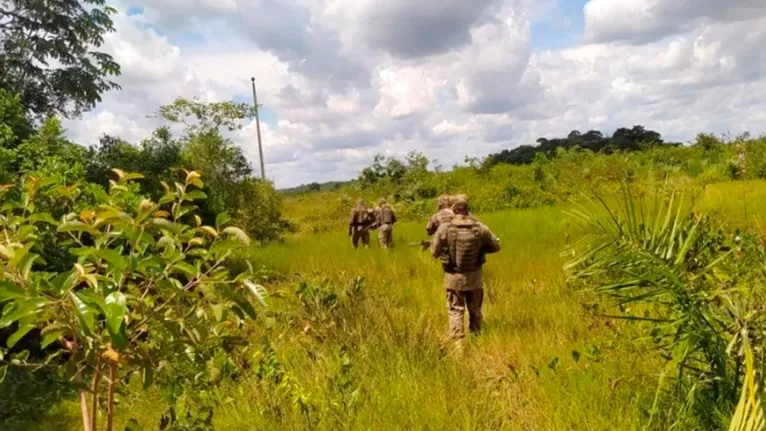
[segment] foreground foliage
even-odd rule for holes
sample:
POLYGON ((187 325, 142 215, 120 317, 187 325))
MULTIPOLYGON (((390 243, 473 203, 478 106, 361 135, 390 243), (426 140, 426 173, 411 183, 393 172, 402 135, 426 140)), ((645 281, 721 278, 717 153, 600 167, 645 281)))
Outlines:
POLYGON ((663 402, 660 392, 684 402, 679 409, 677 403, 668 403, 672 410, 663 414, 676 418, 676 426, 710 429, 723 429, 733 414, 732 429, 762 429, 765 425, 760 399, 763 387, 764 339, 766 332, 766 274, 764 245, 758 236, 739 232, 725 233, 719 224, 707 216, 693 212, 684 197, 673 191, 660 190, 653 196, 634 196, 632 188, 625 186, 620 203, 611 203, 599 197, 597 205, 575 209, 569 213, 584 231, 583 236, 570 250, 572 258, 566 265, 571 281, 583 284, 608 299, 594 303, 595 313, 645 323, 645 336, 651 339, 666 364, 661 376, 652 417, 663 402))
POLYGON ((249 245, 249 238, 242 230, 228 225, 228 216, 220 215, 213 226, 203 224, 194 202, 205 198, 202 179, 196 172, 187 172, 184 182, 165 187, 165 194, 157 202, 137 198, 130 190, 130 182, 142 176, 115 170, 118 179, 110 181, 109 192, 94 195, 95 203, 56 219, 38 205, 45 196, 55 196, 59 205, 72 208, 80 190, 30 176, 21 187, 3 186, 0 190, 0 304, 2 308, 1 328, 14 327, 15 331, 0 350, 0 375, 4 375, 8 367, 54 368, 73 380, 79 391, 84 429, 96 430, 101 406, 105 409, 105 430, 113 429, 115 395, 123 381, 138 377, 146 390, 156 378, 180 388, 169 411, 161 426, 209 426, 213 410, 201 410, 192 402, 202 384, 219 382, 232 366, 231 352, 243 344, 240 330, 245 320, 257 317, 252 299, 265 300, 265 291, 254 283, 250 266, 234 274, 227 268, 227 261, 238 250, 249 245), (75 260, 67 270, 56 272, 46 270, 46 245, 40 240, 50 235, 51 246, 64 246, 75 260), (44 357, 31 356, 29 350, 14 348, 30 334, 39 334, 44 357))

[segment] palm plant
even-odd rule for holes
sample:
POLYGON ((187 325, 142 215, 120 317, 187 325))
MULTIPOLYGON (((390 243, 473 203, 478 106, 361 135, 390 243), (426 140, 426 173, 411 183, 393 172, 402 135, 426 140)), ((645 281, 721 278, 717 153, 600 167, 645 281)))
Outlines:
POLYGON ((718 429, 728 421, 741 392, 747 401, 741 402, 731 425, 749 423, 756 427, 732 429, 762 429, 763 415, 755 382, 762 379, 763 350, 761 342, 766 324, 763 317, 763 273, 752 269, 751 263, 764 253, 752 237, 727 236, 710 217, 696 214, 683 192, 662 188, 657 190, 652 198, 634 196, 630 185, 623 184, 618 204, 612 203, 597 195, 567 213, 582 230, 582 237, 566 251, 570 258, 564 267, 570 283, 579 283, 588 290, 611 299, 610 307, 618 309, 608 317, 642 322, 667 366, 661 375, 650 424, 657 413, 661 392, 668 390, 683 401, 680 411, 675 414, 677 425, 690 418, 711 429, 718 429), (669 380, 676 382, 670 388, 664 383, 669 380), (748 384, 742 389, 743 379, 748 384))

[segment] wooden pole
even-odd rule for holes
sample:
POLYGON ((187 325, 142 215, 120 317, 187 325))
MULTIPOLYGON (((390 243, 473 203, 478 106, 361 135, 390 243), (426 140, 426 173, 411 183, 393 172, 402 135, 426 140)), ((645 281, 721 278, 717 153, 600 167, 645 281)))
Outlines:
POLYGON ((257 99, 256 89, 255 84, 255 78, 251 77, 253 97, 255 109, 256 124, 257 132, 258 145, 260 161, 261 175, 263 180, 265 181, 265 171, 263 153, 262 147, 260 127, 259 116, 259 109, 257 99))

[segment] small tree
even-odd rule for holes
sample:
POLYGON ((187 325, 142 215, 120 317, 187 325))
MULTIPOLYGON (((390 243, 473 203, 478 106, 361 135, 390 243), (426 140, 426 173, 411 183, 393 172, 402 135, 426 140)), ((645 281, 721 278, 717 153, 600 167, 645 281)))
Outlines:
MULTIPOLYGON (((224 353, 236 345, 237 330, 245 320, 257 316, 251 299, 266 300, 263 288, 253 283, 251 267, 235 276, 224 266, 227 259, 250 242, 248 236, 237 227, 226 227, 228 216, 218 216, 215 226, 205 225, 196 213, 195 201, 205 198, 202 181, 196 172, 187 172, 185 182, 166 187, 166 193, 157 203, 144 198, 133 208, 125 204, 136 201, 129 190, 129 182, 142 176, 115 170, 118 178, 111 181, 108 193, 103 193, 98 205, 65 215, 59 220, 37 210, 35 200, 42 189, 63 187, 31 177, 23 184, 20 201, 10 198, 10 185, 0 188, 0 301, 3 307, 0 329, 13 325, 18 329, 6 342, 10 350, 31 330, 41 330, 42 346, 48 353, 43 362, 31 363, 28 352, 11 353, 0 348, 0 377, 8 366, 57 367, 78 385, 84 430, 97 430, 99 406, 105 406, 105 430, 113 430, 115 393, 126 378, 138 375, 146 388, 176 364, 186 363, 204 370, 197 376, 215 382, 231 359, 224 353), (77 262, 68 270, 58 273, 38 271, 42 256, 37 249, 38 235, 48 225, 56 229, 58 244, 68 245, 77 262)), ((165 417, 165 426, 177 417, 172 414, 165 417)))

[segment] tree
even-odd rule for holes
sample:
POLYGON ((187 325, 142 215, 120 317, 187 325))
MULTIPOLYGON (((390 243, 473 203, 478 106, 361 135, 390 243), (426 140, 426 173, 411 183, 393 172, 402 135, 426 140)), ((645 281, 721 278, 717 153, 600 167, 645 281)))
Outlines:
POLYGON ((173 139, 169 131, 165 126, 154 132, 150 138, 143 141, 140 145, 136 146, 115 137, 104 135, 99 139, 99 145, 89 150, 87 164, 87 173, 86 177, 89 182, 96 183, 108 187, 108 176, 114 167, 126 171, 141 172, 144 176, 140 183, 142 192, 157 200, 165 193, 160 183, 164 181, 169 183, 177 179, 181 164, 181 143, 173 139))
POLYGON ((0 38, 2 45, 0 56, 0 88, 18 93, 25 111, 41 117, 57 114, 67 117, 76 116, 101 101, 101 93, 121 87, 106 78, 120 75, 120 68, 110 55, 92 49, 102 46, 104 34, 114 31, 111 15, 117 11, 106 5, 105 0, 1 0, 0 5, 0 38))
MULTIPOLYGON (((157 114, 169 121, 185 125, 184 133, 179 142, 181 150, 180 165, 187 169, 199 172, 206 177, 205 189, 208 199, 200 204, 200 215, 204 221, 211 222, 219 213, 228 212, 240 226, 252 236, 261 241, 277 240, 289 226, 281 217, 281 201, 272 183, 254 179, 252 166, 241 148, 221 133, 240 130, 244 120, 254 117, 254 110, 248 104, 229 102, 204 102, 179 98, 171 104, 161 107, 157 114)), ((165 131, 155 135, 159 141, 170 141, 169 132, 165 131)))
POLYGON ((243 103, 225 102, 206 103, 201 101, 178 98, 171 104, 160 107, 157 114, 170 122, 184 124, 184 135, 181 140, 182 150, 181 157, 183 166, 188 169, 197 171, 206 176, 206 190, 209 198, 200 213, 205 220, 209 220, 219 213, 226 211, 228 206, 236 200, 233 195, 236 190, 235 184, 249 177, 252 173, 252 167, 239 146, 234 145, 232 141, 223 136, 220 129, 232 131, 242 128, 241 121, 252 117, 253 111, 249 105, 243 103))
MULTIPOLYGON (((10 350, 33 330, 41 330, 42 344, 48 354, 42 361, 30 360, 28 352, 10 352, 0 347, 0 378, 9 365, 36 368, 55 367, 77 383, 85 431, 97 430, 99 406, 106 405, 105 430, 113 430, 115 392, 131 376, 140 379, 146 389, 157 379, 171 380, 179 386, 217 383, 232 365, 231 352, 243 343, 239 331, 245 320, 257 317, 252 298, 264 303, 265 291, 253 283, 251 268, 234 275, 226 265, 227 259, 250 242, 248 236, 237 227, 227 226, 229 218, 219 215, 213 225, 205 225, 195 213, 194 201, 204 198, 202 179, 196 172, 188 172, 184 181, 173 184, 158 202, 144 199, 134 207, 129 182, 141 176, 116 170, 117 177, 98 204, 56 219, 35 204, 43 188, 61 189, 58 184, 31 178, 23 184, 20 199, 12 198, 8 187, 0 187, 0 230, 5 233, 0 242, 0 304, 3 308, 0 329, 13 326, 17 329, 6 341, 10 350), (38 237, 41 230, 50 227, 57 233, 56 242, 65 246, 76 260, 65 270, 58 272, 41 271, 38 237), (178 374, 178 365, 193 368, 192 376, 178 374)), ((190 412, 187 402, 181 401, 177 415, 174 406, 164 418, 169 422, 187 420, 190 412)))

